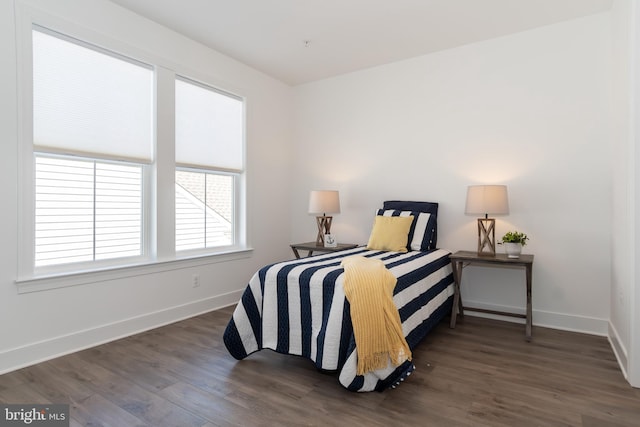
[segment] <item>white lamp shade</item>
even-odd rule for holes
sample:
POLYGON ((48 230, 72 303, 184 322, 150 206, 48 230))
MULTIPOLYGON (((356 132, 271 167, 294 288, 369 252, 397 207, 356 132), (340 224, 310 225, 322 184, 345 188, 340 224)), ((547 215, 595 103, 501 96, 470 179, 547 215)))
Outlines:
POLYGON ((500 215, 508 214, 509 210, 507 188, 505 185, 475 185, 468 187, 465 211, 465 214, 478 214, 487 215, 489 214, 500 215))
POLYGON ((309 205, 309 213, 313 214, 340 213, 340 208, 339 195, 338 191, 332 190, 315 190, 310 192, 309 205))

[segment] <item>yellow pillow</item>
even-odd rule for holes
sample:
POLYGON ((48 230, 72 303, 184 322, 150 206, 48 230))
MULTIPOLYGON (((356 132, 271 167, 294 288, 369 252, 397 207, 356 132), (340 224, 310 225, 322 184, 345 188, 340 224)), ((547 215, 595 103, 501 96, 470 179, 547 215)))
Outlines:
POLYGON ((401 216, 375 216, 373 228, 368 242, 367 249, 374 250, 380 250, 400 252, 407 252, 408 235, 414 216, 399 217, 401 216))

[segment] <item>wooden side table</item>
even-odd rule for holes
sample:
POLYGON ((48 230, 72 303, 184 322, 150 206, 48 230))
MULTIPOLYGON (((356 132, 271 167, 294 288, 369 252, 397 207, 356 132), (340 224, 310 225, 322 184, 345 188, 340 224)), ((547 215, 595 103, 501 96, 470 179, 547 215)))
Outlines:
POLYGON ((298 251, 303 250, 309 251, 307 256, 312 256, 314 251, 321 252, 336 252, 344 250, 351 249, 355 248, 359 246, 358 244, 345 243, 339 244, 335 247, 330 247, 320 246, 315 243, 317 242, 308 242, 304 243, 298 243, 290 245, 294 254, 297 259, 300 259, 301 257, 298 251))
POLYGON ((464 308, 462 304, 460 293, 460 285, 462 278, 462 271, 464 266, 472 264, 481 265, 486 265, 494 267, 502 267, 521 266, 525 268, 526 278, 526 315, 514 313, 470 307, 466 307, 466 310, 522 318, 526 319, 525 335, 527 341, 531 341, 532 335, 532 268, 534 257, 533 255, 522 255, 518 258, 508 258, 506 254, 497 254, 494 256, 480 255, 476 252, 468 251, 459 251, 449 256, 452 264, 455 285, 454 301, 452 310, 450 327, 455 329, 457 315, 464 316, 464 308))

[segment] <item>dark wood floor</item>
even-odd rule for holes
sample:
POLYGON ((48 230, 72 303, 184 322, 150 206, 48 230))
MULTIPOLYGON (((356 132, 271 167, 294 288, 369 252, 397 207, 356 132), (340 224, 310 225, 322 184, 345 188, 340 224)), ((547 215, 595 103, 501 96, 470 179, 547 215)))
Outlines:
POLYGON ((534 327, 533 343, 525 343, 523 325, 466 316, 452 331, 444 321, 414 351, 415 373, 396 390, 358 394, 344 390, 334 375, 321 374, 305 359, 263 351, 238 362, 226 353, 221 337, 232 310, 227 308, 0 376, 0 401, 4 403, 69 403, 73 426, 335 426, 403 426, 407 425, 452 426, 640 426, 640 390, 631 388, 623 377, 605 338, 534 327))

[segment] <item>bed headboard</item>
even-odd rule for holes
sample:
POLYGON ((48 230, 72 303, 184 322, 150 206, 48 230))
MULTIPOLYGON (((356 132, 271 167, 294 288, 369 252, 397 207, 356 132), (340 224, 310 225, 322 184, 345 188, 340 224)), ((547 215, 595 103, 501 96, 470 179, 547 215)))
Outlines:
MULTIPOLYGON (((409 201, 385 201, 383 204, 383 210, 393 210, 417 212, 421 212, 430 214, 425 233, 425 243, 423 243, 423 250, 429 249, 433 249, 437 247, 437 223, 438 203, 431 202, 409 201)), ((413 227, 415 227, 415 222, 410 233, 413 236, 413 227)))

